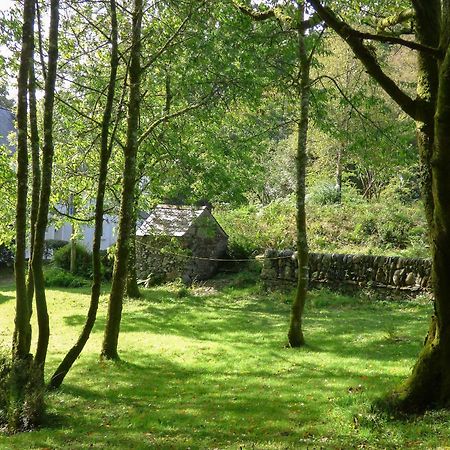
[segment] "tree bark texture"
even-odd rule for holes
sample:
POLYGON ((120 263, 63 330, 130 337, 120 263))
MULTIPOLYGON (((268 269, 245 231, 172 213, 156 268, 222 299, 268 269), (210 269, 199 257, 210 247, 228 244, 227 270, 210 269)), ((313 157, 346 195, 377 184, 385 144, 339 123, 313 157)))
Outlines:
POLYGON ((23 6, 22 42, 18 80, 17 133, 18 138, 17 145, 17 181, 16 230, 15 277, 16 287, 16 303, 15 326, 12 347, 12 364, 10 378, 7 418, 9 432, 17 432, 24 428, 23 412, 26 406, 26 393, 28 384, 31 378, 31 368, 33 359, 30 353, 31 333, 31 326, 30 322, 31 310, 27 297, 25 252, 26 248, 27 205, 28 163, 28 144, 27 140, 28 126, 28 106, 27 97, 31 60, 33 53, 34 17, 35 13, 34 0, 25 0, 23 6))
POLYGON ((116 251, 111 290, 108 307, 106 325, 101 354, 103 358, 115 360, 119 359, 118 350, 118 341, 127 273, 127 267, 130 248, 131 223, 133 218, 134 198, 136 179, 136 162, 138 146, 138 135, 140 104, 140 79, 141 75, 140 54, 141 42, 142 0, 134 0, 131 51, 131 58, 129 74, 130 78, 130 84, 127 125, 127 138, 124 150, 124 167, 122 181, 121 205, 119 217, 118 238, 116 245, 116 251))
MULTIPOLYGON (((306 223, 305 197, 306 193, 307 136, 308 130, 310 91, 310 61, 305 43, 305 34, 304 30, 298 30, 298 54, 301 72, 300 77, 299 95, 300 101, 300 115, 297 133, 296 176, 297 180, 296 197, 297 247, 298 269, 298 277, 296 294, 292 305, 291 312, 290 328, 288 334, 288 339, 290 347, 299 347, 305 344, 302 327, 302 318, 307 295, 308 285, 308 249, 306 223)), ((302 19, 304 15, 304 4, 299 7, 302 8, 302 19)))
POLYGON ((84 326, 80 335, 76 343, 69 351, 57 368, 52 376, 49 384, 51 388, 58 388, 82 351, 85 345, 88 340, 96 320, 101 289, 102 274, 101 271, 101 254, 100 252, 103 222, 104 204, 104 198, 105 194, 109 160, 111 155, 111 146, 112 138, 109 131, 113 109, 118 63, 118 30, 116 8, 116 4, 115 0, 110 0, 111 30, 111 43, 110 76, 108 86, 107 100, 103 111, 101 137, 100 162, 98 185, 95 212, 95 223, 93 247, 92 253, 93 269, 93 281, 89 308, 84 326))
POLYGON ((49 38, 48 67, 45 85, 44 112, 44 135, 42 157, 42 171, 40 197, 32 262, 32 266, 35 288, 36 309, 39 333, 35 358, 35 363, 43 373, 47 352, 50 331, 46 300, 43 270, 43 262, 45 238, 45 232, 48 222, 49 204, 51 191, 54 149, 53 136, 53 122, 54 96, 57 70, 58 50, 59 6, 59 0, 51 0, 50 9, 50 25, 49 38))
POLYGON ((137 212, 138 214, 137 205, 139 193, 136 191, 133 210, 133 216, 131 224, 130 243, 130 250, 128 261, 127 273, 126 292, 127 297, 134 299, 139 299, 141 296, 138 285, 137 281, 136 260, 136 234, 137 212))
POLYGON ((13 359, 27 360, 30 349, 31 332, 30 319, 30 308, 28 302, 26 284, 26 262, 25 258, 26 244, 28 176, 28 145, 27 141, 28 127, 28 104, 27 99, 29 74, 33 49, 34 16, 35 12, 34 5, 34 0, 25 0, 23 8, 22 44, 20 59, 20 65, 18 79, 17 130, 17 181, 16 226, 15 278, 16 286, 16 304, 15 327, 13 339, 13 359))
POLYGON ((32 162, 32 189, 30 215, 30 239, 29 247, 30 251, 29 262, 29 267, 27 283, 27 293, 30 318, 32 313, 32 306, 34 295, 34 281, 31 263, 36 231, 36 225, 38 213, 41 177, 40 160, 40 146, 37 115, 36 84, 34 65, 34 56, 31 60, 29 87, 29 111, 30 133, 30 138, 32 162))

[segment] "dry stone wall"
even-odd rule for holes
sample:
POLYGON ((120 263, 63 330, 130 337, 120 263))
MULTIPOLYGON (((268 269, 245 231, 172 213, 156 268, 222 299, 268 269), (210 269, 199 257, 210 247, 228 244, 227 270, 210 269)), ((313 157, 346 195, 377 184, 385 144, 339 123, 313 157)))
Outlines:
MULTIPOLYGON (((378 256, 366 255, 334 254, 309 253, 309 278, 311 285, 318 284, 325 284, 334 286, 349 285, 363 287, 393 289, 401 291, 419 292, 430 287, 431 261, 427 259, 378 256)), ((290 250, 279 251, 275 250, 267 250, 264 255, 263 266, 261 274, 261 278, 267 287, 279 287, 292 284, 296 282, 298 264, 296 254, 290 250)))

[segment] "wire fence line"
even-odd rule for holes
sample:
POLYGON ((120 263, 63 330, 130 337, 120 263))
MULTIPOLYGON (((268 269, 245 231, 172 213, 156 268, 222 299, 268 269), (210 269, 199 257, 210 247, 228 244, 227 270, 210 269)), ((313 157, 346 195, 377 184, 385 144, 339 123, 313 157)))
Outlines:
POLYGON ((217 258, 203 257, 173 252, 162 249, 160 247, 156 247, 144 242, 141 242, 137 245, 143 246, 150 249, 161 253, 186 259, 206 261, 221 262, 245 262, 267 260, 271 260, 292 259, 294 255, 271 257, 259 256, 251 258, 229 259, 221 258, 217 258))

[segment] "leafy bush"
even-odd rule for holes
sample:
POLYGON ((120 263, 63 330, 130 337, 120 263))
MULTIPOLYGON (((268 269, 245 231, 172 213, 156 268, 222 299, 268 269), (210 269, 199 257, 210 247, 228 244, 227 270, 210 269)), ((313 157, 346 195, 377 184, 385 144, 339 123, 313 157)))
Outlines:
POLYGON ((377 222, 375 217, 371 216, 367 217, 362 217, 362 220, 356 223, 355 228, 355 234, 356 236, 360 236, 363 238, 367 238, 376 234, 377 232, 377 222))
MULTIPOLYGON (((88 251, 80 244, 75 244, 76 254, 76 259, 74 275, 86 278, 92 278, 92 254, 88 251)), ((53 261, 54 265, 59 268, 63 269, 66 271, 70 271, 71 249, 71 244, 67 244, 54 252, 53 261)))
POLYGON ((69 244, 68 243, 68 242, 63 240, 51 239, 47 239, 49 240, 45 240, 44 247, 44 259, 50 259, 54 256, 55 251, 69 244))
MULTIPOLYGON (((110 251, 110 247, 109 249, 101 251, 102 274, 102 275, 105 280, 111 280, 113 272, 114 260, 114 252, 110 251)), ((111 247, 115 248, 115 245, 111 247)))
POLYGON ((8 247, 4 245, 0 245, 0 268, 5 267, 12 267, 14 263, 14 254, 12 250, 8 247))
POLYGON ((400 214, 392 214, 388 217, 384 217, 385 220, 379 222, 378 228, 379 242, 389 247, 394 247, 402 249, 408 245, 410 231, 414 225, 407 216, 400 214))
POLYGON ((44 275, 45 283, 47 287, 82 287, 87 285, 86 279, 79 276, 73 274, 65 270, 58 267, 50 266, 45 268, 44 275))
POLYGON ((283 248, 288 248, 293 246, 295 241, 295 203, 293 197, 288 197, 284 199, 278 199, 266 206, 262 207, 251 205, 232 210, 216 210, 215 215, 221 225, 229 236, 228 245, 228 253, 230 257, 235 259, 250 258, 270 247, 283 248))
POLYGON ((334 184, 329 182, 323 182, 313 186, 307 196, 308 200, 318 205, 326 205, 330 204, 339 203, 341 198, 340 193, 334 184))

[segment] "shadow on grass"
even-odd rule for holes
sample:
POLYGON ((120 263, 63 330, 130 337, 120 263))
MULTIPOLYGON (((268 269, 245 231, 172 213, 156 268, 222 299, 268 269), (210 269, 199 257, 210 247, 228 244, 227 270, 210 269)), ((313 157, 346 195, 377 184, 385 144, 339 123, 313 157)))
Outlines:
MULTIPOLYGON (((285 344, 289 312, 289 304, 274 301, 270 296, 253 293, 249 291, 244 295, 238 295, 220 293, 215 296, 176 298, 174 292, 159 288, 153 291, 145 291, 145 299, 140 303, 142 307, 137 311, 124 311, 121 324, 121 333, 147 333, 179 336, 199 341, 211 341, 221 343, 230 343, 238 346, 257 345, 267 349, 277 350, 285 344)), ((404 355, 417 353, 421 344, 421 330, 423 323, 419 310, 423 312, 427 309, 426 305, 405 304, 399 303, 382 304, 358 300, 340 296, 333 297, 330 293, 330 299, 319 306, 312 304, 307 308, 304 329, 308 345, 305 349, 311 352, 323 352, 335 354, 342 358, 395 362, 404 355)), ((85 315, 71 315, 64 318, 67 325, 80 328, 84 323, 85 315)), ((103 332, 105 325, 105 318, 99 318, 93 332, 103 332)))
POLYGON ((15 299, 15 296, 11 295, 5 295, 0 293, 0 304, 2 304, 4 303, 15 299))
MULTIPOLYGON (((202 448, 249 439, 265 443, 283 441, 301 442, 305 437, 305 428, 311 435, 329 422, 329 407, 345 409, 354 407, 355 402, 360 404, 366 391, 379 391, 380 373, 361 378, 358 368, 344 368, 334 369, 321 367, 310 361, 286 366, 277 372, 270 363, 273 355, 266 355, 267 362, 254 370, 244 371, 231 370, 233 356, 225 363, 230 366, 230 370, 220 370, 216 367, 187 367, 156 355, 149 359, 147 355, 134 353, 134 361, 122 361, 116 364, 101 363, 89 371, 96 380, 96 389, 87 388, 69 383, 63 386, 62 393, 92 406, 84 414, 79 425, 87 431, 96 427, 113 429, 116 436, 124 436, 124 442, 128 440, 128 448, 147 448, 129 436, 131 426, 150 431, 155 443, 165 448, 196 444, 202 448), (133 422, 127 421, 126 416, 132 417, 133 422)), ((400 381, 400 377, 390 377, 390 383, 400 381)), ((285 351, 286 363, 292 362, 285 351)))
MULTIPOLYGON (((47 436, 32 435, 32 445, 44 448, 189 448, 406 448, 409 430, 396 423, 389 425, 388 420, 371 412, 371 401, 404 380, 404 364, 411 364, 420 345, 421 332, 428 307, 424 305, 394 303, 386 305, 318 294, 306 309, 305 332, 308 345, 301 349, 284 348, 290 306, 283 301, 284 296, 264 295, 251 288, 238 290, 226 288, 212 295, 177 298, 173 290, 162 288, 144 292, 145 298, 136 302, 126 301, 121 328, 123 347, 119 349, 122 359, 119 363, 99 362, 94 354, 85 354, 71 372, 61 390, 50 395, 53 408, 60 415, 47 436)), ((84 323, 84 315, 65 316, 67 326, 80 328, 84 323)), ((93 332, 104 332, 105 319, 100 317, 93 332)))

